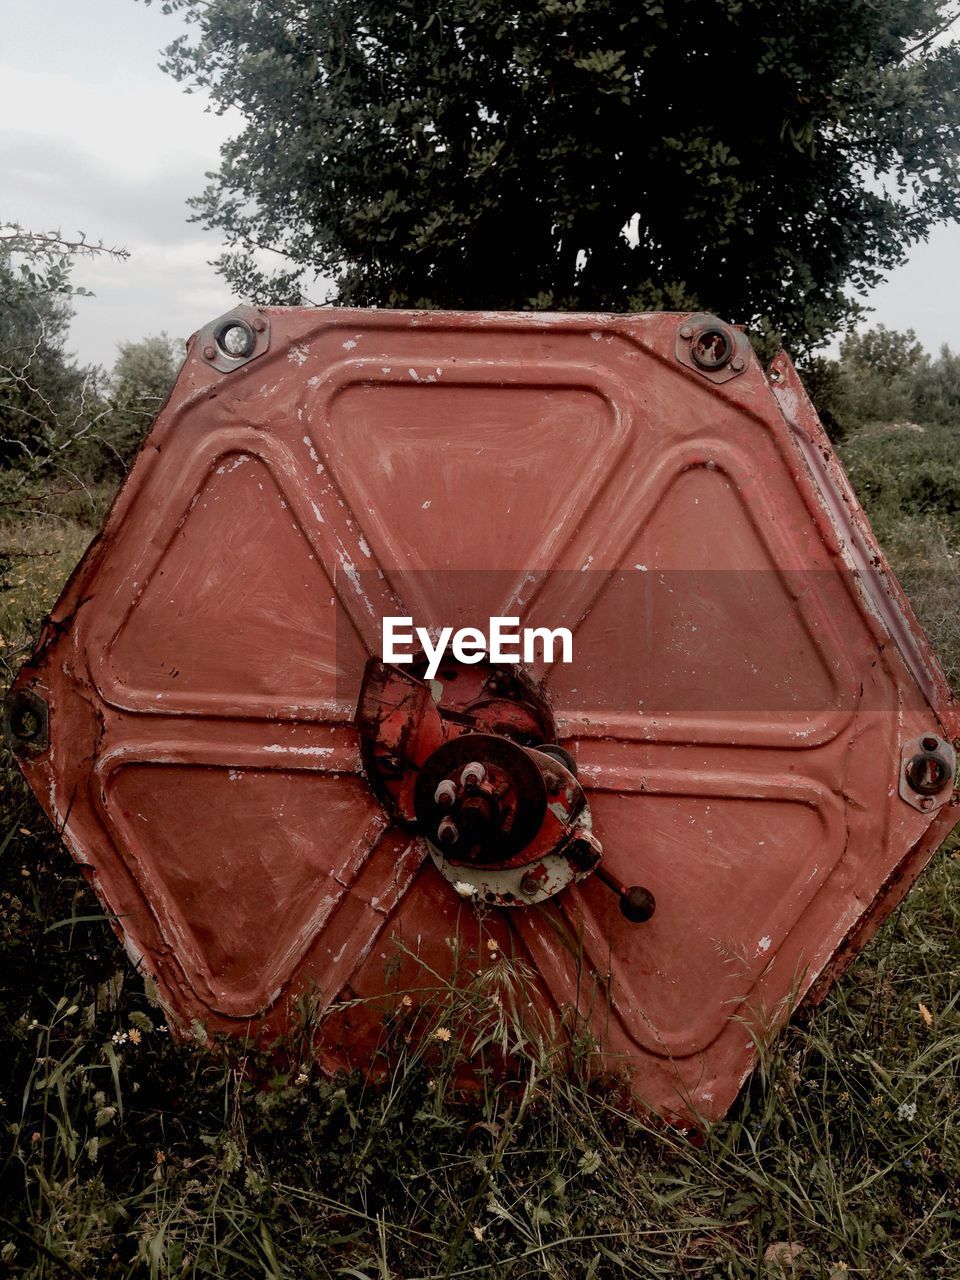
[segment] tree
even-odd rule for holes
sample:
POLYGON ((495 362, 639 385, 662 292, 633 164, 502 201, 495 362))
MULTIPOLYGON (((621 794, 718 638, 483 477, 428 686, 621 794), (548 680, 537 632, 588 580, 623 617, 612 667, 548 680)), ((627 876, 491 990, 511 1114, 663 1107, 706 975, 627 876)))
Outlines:
POLYGON ((870 370, 888 380, 911 374, 917 366, 925 361, 926 355, 913 330, 900 332, 888 329, 882 324, 863 332, 849 335, 841 342, 840 352, 841 362, 870 370))
POLYGON ((298 301, 310 278, 332 278, 337 303, 414 307, 633 309, 703 306, 762 331, 778 330, 797 352, 815 346, 863 312, 849 294, 867 291, 938 221, 960 212, 960 47, 942 34, 951 17, 945 0, 554 0, 433 0, 164 0, 164 9, 184 11, 193 28, 166 50, 165 68, 186 85, 207 88, 219 110, 238 109, 246 125, 223 149, 221 167, 194 206, 198 219, 225 234, 228 249, 217 265, 236 289, 257 301, 298 301))
POLYGON ((951 427, 954 434, 954 451, 960 443, 960 354, 952 351, 948 345, 943 344, 936 358, 924 360, 917 365, 913 375, 912 406, 914 415, 919 421, 935 423, 951 427))
POLYGON ((84 236, 70 242, 56 232, 32 232, 15 223, 0 222, 0 478, 4 495, 21 488, 27 477, 58 469, 69 470, 104 410, 97 387, 97 370, 79 368, 64 350, 74 298, 88 292, 72 284, 70 276, 74 260, 79 256, 106 254, 120 261, 129 256, 126 250, 87 242, 84 236))
POLYGON ((847 336, 840 345, 840 387, 843 403, 842 418, 850 424, 909 422, 913 415, 914 388, 917 372, 930 361, 913 331, 898 332, 879 325, 864 332, 847 336))
POLYGON ((142 439, 172 388, 183 359, 183 346, 164 332, 135 341, 118 343, 118 353, 109 381, 111 411, 105 422, 102 437, 108 451, 103 454, 100 471, 124 471, 130 465, 142 439))
MULTIPOLYGON (((833 360, 818 356, 809 357, 799 365, 801 376, 831 437, 838 441, 852 430, 866 426, 921 425, 947 427, 948 451, 954 458, 960 434, 960 356, 944 344, 936 357, 930 357, 911 330, 899 332, 880 326, 846 337, 840 344, 839 359, 833 360)), ((905 463, 908 474, 920 468, 905 463)), ((950 500, 948 492, 943 493, 944 504, 950 500)))
POLYGON ((82 394, 83 374, 74 367, 63 351, 71 314, 70 255, 51 245, 38 246, 34 237, 15 226, 0 226, 0 466, 23 465, 47 454, 55 444, 56 427, 62 416, 73 413, 82 394))

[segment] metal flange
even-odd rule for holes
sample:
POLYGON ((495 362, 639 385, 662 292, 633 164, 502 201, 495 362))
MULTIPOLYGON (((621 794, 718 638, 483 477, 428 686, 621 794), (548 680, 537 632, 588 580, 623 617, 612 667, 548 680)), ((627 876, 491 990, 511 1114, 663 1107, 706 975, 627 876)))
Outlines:
POLYGON ((196 342, 196 348, 202 360, 221 373, 230 373, 262 355, 270 348, 270 323, 268 318, 256 308, 241 305, 215 319, 198 331, 196 342))
POLYGON ((744 372, 753 356, 751 345, 745 334, 708 313, 697 313, 681 318, 677 329, 676 354, 679 362, 715 383, 725 383, 744 372))

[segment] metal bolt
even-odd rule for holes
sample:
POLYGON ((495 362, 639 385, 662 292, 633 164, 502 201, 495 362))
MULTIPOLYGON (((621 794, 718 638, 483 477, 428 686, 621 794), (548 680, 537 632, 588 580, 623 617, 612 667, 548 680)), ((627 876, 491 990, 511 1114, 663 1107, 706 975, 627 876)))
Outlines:
POLYGON ((521 880, 520 887, 523 894, 529 897, 535 896, 540 892, 542 887, 541 882, 535 873, 531 872, 526 872, 521 880))
POLYGON ((266 327, 266 323, 264 319, 258 316, 252 321, 253 327, 256 331, 261 333, 265 331, 266 327))
POLYGON ((203 349, 203 354, 206 359, 213 360, 216 355, 216 350, 214 346, 208 343, 203 349))
POLYGON ((483 781, 486 775, 483 764, 476 761, 468 763, 463 769, 461 775, 461 784, 467 791, 475 791, 483 781))
POLYGON ((924 797, 919 801, 921 809, 928 811, 934 807, 935 802, 932 797, 924 797))
POLYGON ((455 844, 459 838, 459 831, 457 826, 453 819, 448 816, 442 819, 438 826, 437 834, 439 840, 442 844, 449 845, 455 844))
POLYGON ((742 371, 745 367, 745 360, 739 356, 734 358, 731 364, 732 369, 736 371, 742 371))
POLYGON ((434 796, 434 803, 442 808, 449 808, 453 806, 457 797, 457 789, 454 783, 449 779, 444 779, 437 786, 434 796))
POLYGON ((693 330, 691 324, 685 324, 680 327, 679 332, 680 336, 686 339, 692 338, 693 330))

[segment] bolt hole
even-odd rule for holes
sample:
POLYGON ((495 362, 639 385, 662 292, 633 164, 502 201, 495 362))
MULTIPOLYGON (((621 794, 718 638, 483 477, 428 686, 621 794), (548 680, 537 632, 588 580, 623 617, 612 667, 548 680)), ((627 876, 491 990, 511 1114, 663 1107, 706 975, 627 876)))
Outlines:
POLYGON ((28 742, 32 741, 38 737, 42 731, 42 720, 38 713, 31 707, 23 707, 16 710, 11 717, 10 726, 12 734, 21 741, 28 742))
POLYGON ((46 744, 48 732, 47 708, 43 699, 28 690, 19 690, 8 698, 3 707, 3 735, 14 751, 41 749, 46 744))
POLYGON ((717 370, 726 365, 733 355, 734 345, 732 337, 726 330, 718 328, 709 328, 701 331, 693 341, 691 349, 692 358, 698 366, 706 370, 717 370))
POLYGON ((927 736, 922 739, 921 744, 924 750, 930 752, 935 751, 939 744, 938 739, 933 736, 927 736))
POLYGON ((251 327, 242 321, 232 320, 222 326, 216 335, 216 341, 222 353, 232 359, 239 359, 251 355, 256 345, 256 337, 251 327))
POLYGON ((943 790, 948 781, 949 773, 946 761, 940 755, 915 755, 909 762, 906 769, 906 778, 912 789, 922 795, 931 796, 943 790))
POLYGON ((769 380, 772 382, 779 382, 781 379, 781 374, 778 368, 775 367, 770 369, 769 374, 769 380))

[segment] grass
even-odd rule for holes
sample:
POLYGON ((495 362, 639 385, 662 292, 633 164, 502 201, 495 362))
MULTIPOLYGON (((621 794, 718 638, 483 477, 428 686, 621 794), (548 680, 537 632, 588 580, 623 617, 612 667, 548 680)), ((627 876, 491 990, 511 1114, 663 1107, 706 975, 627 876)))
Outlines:
MULTIPOLYGON (((522 1280, 620 1280, 625 1277, 760 1278, 878 1277, 955 1280, 960 1274, 960 846, 944 852, 819 1009, 801 1016, 763 1057, 732 1115, 698 1139, 648 1126, 631 1111, 620 1080, 590 1076, 588 1041, 560 1042, 551 1027, 529 1022, 511 996, 524 972, 503 956, 462 957, 482 975, 468 987, 398 992, 384 1019, 397 1063, 383 1084, 321 1076, 295 1034, 286 1063, 269 1063, 241 1049, 197 1051, 173 1043, 149 991, 127 964, 95 900, 5 756, 0 791, 0 1003, 6 1050, 0 1057, 0 1275, 43 1278, 202 1277, 261 1280, 351 1277, 355 1280, 522 1280), (461 1091, 460 1067, 480 1059, 479 1090, 461 1091), (490 1065, 505 1045, 511 1065, 504 1078, 490 1065)), ((953 673, 960 671, 955 588, 948 582, 960 542, 960 517, 896 480, 897 454, 886 436, 851 436, 843 450, 855 481, 872 493, 871 514, 929 629, 937 631, 953 673)), ((31 633, 97 525, 103 494, 0 524, 0 659, 11 673, 27 653, 31 633)), ((926 445, 938 459, 944 442, 934 434, 926 445)))

